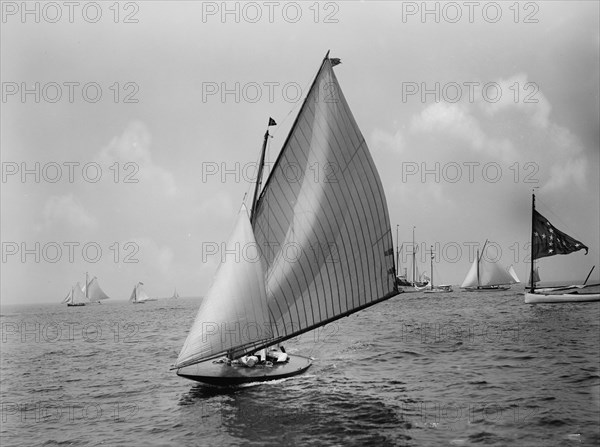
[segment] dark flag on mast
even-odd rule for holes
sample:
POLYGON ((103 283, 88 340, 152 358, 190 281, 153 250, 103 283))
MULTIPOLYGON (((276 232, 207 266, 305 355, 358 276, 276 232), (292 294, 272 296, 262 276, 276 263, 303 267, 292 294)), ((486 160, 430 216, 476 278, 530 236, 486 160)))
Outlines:
POLYGON ((534 259, 562 254, 566 254, 580 250, 585 249, 587 255, 588 251, 588 247, 566 234, 557 229, 543 216, 534 209, 533 224, 533 244, 532 255, 534 259))
POLYGON ((269 120, 268 127, 271 126, 277 125, 277 124, 274 119, 270 117, 269 120))

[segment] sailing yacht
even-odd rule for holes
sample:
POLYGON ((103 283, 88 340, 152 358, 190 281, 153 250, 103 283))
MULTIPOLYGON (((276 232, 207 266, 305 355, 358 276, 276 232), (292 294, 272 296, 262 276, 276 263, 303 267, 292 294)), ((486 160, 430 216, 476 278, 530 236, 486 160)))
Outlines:
POLYGON ((499 262, 490 262, 483 258, 483 254, 488 241, 486 240, 482 249, 481 254, 477 249, 477 254, 471 267, 461 286, 466 291, 500 291, 509 290, 511 285, 519 282, 518 278, 513 270, 514 275, 502 267, 499 262))
POLYGON ((535 261, 540 258, 575 252, 584 249, 587 256, 588 247, 554 227, 550 222, 535 209, 535 194, 532 194, 531 261, 530 272, 530 285, 529 292, 525 291, 525 303, 531 304, 544 303, 587 302, 600 301, 600 293, 583 293, 578 290, 584 288, 594 267, 590 271, 583 285, 577 285, 536 289, 536 282, 540 280, 535 261))
POLYGON ((173 296, 170 298, 176 299, 180 297, 178 293, 176 288, 175 288, 173 296))
POLYGON ((427 285, 423 291, 426 293, 448 293, 453 291, 451 285, 443 284, 437 285, 439 286, 434 286, 433 262, 434 256, 433 246, 431 246, 430 251, 431 277, 427 285))
POLYGON ((92 280, 88 281, 88 274, 86 271, 86 278, 83 288, 79 282, 75 285, 63 300, 62 303, 66 303, 69 306, 81 306, 94 303, 100 304, 103 300, 109 299, 109 298, 99 285, 97 277, 93 277, 92 280))
POLYGON ((382 184, 369 151, 342 92, 333 69, 341 60, 329 57, 329 51, 322 62, 262 190, 261 186, 266 146, 270 136, 269 127, 277 124, 271 117, 264 136, 256 184, 249 211, 244 204, 240 209, 227 247, 254 245, 258 250, 261 261, 225 258, 217 270, 213 283, 202 302, 197 315, 174 366, 179 376, 209 384, 227 385, 284 378, 303 373, 312 365, 312 359, 274 348, 291 338, 396 296, 394 255, 389 216, 382 184), (331 166, 334 178, 315 179, 309 170, 315 166, 331 166), (336 250, 315 256, 316 249, 333 245, 336 250), (292 246, 296 255, 292 261, 288 250, 292 246), (267 348, 266 356, 257 354, 267 348))
POLYGON ((129 299, 130 302, 134 304, 144 304, 145 302, 155 300, 150 298, 145 291, 143 287, 143 282, 138 282, 134 287, 129 299))

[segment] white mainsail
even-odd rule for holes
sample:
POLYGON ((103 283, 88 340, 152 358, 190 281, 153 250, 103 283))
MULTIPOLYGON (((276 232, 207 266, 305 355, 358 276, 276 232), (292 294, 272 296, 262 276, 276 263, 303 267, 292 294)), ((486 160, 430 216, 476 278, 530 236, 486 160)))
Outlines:
POLYGON ((137 303, 141 303, 149 300, 150 298, 145 291, 143 287, 143 283, 142 282, 138 282, 134 287, 131 295, 129 301, 132 302, 137 303))
POLYGON ((74 286, 73 286, 71 290, 62 302, 62 303, 73 304, 78 304, 82 303, 86 304, 90 302, 85 295, 79 282, 74 286))
POLYGON ((233 357, 285 340, 396 295, 392 238, 387 206, 381 182, 365 141, 353 117, 332 69, 332 60, 326 57, 299 112, 255 207, 251 225, 244 209, 239 213, 237 225, 228 244, 255 244, 258 250, 257 259, 221 263, 213 284, 203 302, 175 366, 181 368, 228 352, 233 357))
POLYGON ((485 260, 483 254, 480 257, 478 252, 476 259, 474 261, 461 286, 463 288, 470 288, 485 287, 505 285, 514 284, 518 282, 518 278, 514 277, 497 262, 492 262, 485 260))
POLYGON ((512 277, 514 279, 515 283, 520 283, 520 280, 517 275, 515 270, 514 269, 513 265, 511 265, 508 270, 508 272, 512 277))
POLYGON ((259 200, 254 225, 256 239, 266 262, 266 286, 270 315, 276 336, 285 338, 395 295, 394 280, 393 248, 388 212, 382 185, 365 141, 354 119, 333 71, 331 61, 325 59, 272 171, 259 200), (315 178, 315 168, 321 175, 315 178))
MULTIPOLYGON (((109 299, 110 298, 106 294, 101 288, 98 282, 97 277, 94 277, 89 283, 87 287, 87 296, 90 301, 94 302, 102 300, 109 299)), ((84 291, 85 294, 85 288, 84 291)))

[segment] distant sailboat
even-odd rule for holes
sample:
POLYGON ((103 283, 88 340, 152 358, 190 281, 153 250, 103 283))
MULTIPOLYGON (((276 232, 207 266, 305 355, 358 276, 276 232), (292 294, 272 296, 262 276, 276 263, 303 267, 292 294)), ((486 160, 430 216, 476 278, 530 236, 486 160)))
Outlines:
POLYGON ((68 306, 82 306, 88 304, 96 303, 100 304, 104 300, 109 299, 109 298, 99 285, 97 277, 93 277, 91 281, 88 281, 88 274, 86 271, 86 280, 83 287, 78 282, 71 290, 62 302, 63 303, 67 303, 68 306))
MULTIPOLYGON (((520 283, 520 280, 517 275, 515 270, 514 269, 513 265, 510 265, 508 269, 508 273, 511 275, 515 282, 516 283, 520 283)), ((539 280, 540 279, 536 280, 539 281, 539 280)))
MULTIPOLYGON (((525 291, 525 303, 531 304, 546 303, 583 302, 600 301, 600 293, 581 293, 578 289, 584 288, 594 267, 590 271, 583 286, 577 285, 536 289, 536 271, 535 260, 544 257, 570 253, 585 249, 585 254, 588 254, 588 247, 554 227, 547 219, 535 210, 535 194, 532 194, 532 217, 531 240, 531 261, 530 277, 534 280, 530 284, 529 292, 525 291), (551 293, 570 290, 572 291, 567 293, 551 293)), ((539 274, 537 280, 539 281, 539 274)))
POLYGON ((180 297, 178 293, 176 288, 175 288, 173 296, 170 298, 176 299, 180 297))
POLYGON ((434 286, 433 262, 434 256, 433 246, 431 246, 430 250, 431 276, 430 280, 425 289, 424 288, 424 293, 448 293, 453 291, 451 285, 442 284, 437 286, 434 286))
MULTIPOLYGON (((240 210, 227 247, 256 246, 260 260, 226 257, 219 267, 213 282, 199 309, 197 316, 174 366, 179 376, 206 383, 225 385, 277 379, 301 374, 311 366, 312 359, 270 348, 300 334, 320 327, 396 295, 394 255, 388 211, 381 182, 365 141, 352 115, 333 70, 339 59, 329 59, 328 53, 324 59, 261 192, 260 188, 269 129, 265 132, 250 216, 244 205, 240 210), (317 166, 325 171, 327 176, 316 179, 310 170, 317 166), (292 260, 290 247, 295 249, 292 260)), ((268 127, 276 124, 271 118, 268 127)))
POLYGON ((152 300, 147 294, 143 288, 143 282, 138 282, 134 287, 131 295, 129 301, 134 304, 142 304, 146 302, 152 300))
POLYGON ((484 259, 483 254, 488 241, 486 240, 482 249, 481 254, 477 249, 477 254, 475 259, 461 286, 465 291, 500 291, 510 289, 510 285, 519 282, 515 272, 514 276, 501 266, 499 262, 490 262, 484 259))
POLYGON ((77 284, 71 288, 71 290, 62 302, 67 304, 67 306, 83 306, 90 303, 85 295, 79 282, 77 284))

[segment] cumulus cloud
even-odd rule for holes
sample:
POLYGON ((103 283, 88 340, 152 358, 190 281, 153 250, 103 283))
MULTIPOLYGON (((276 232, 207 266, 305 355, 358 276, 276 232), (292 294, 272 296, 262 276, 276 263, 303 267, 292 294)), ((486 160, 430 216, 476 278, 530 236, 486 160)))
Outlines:
MULTIPOLYGON (((399 154, 409 148, 420 151, 431 146, 430 139, 444 143, 448 138, 461 142, 463 147, 482 161, 500 161, 509 166, 522 166, 529 162, 534 162, 538 169, 536 176, 544 190, 549 192, 572 186, 585 190, 589 165, 584 149, 578 137, 567 128, 551 120, 552 105, 538 84, 529 81, 526 73, 519 73, 487 83, 478 83, 471 95, 465 95, 459 103, 437 102, 428 104, 410 119, 408 130, 403 133, 376 129, 372 134, 374 145, 378 145, 399 154)), ((441 157, 441 153, 435 153, 436 157, 441 157)))
POLYGON ((152 159, 150 148, 152 141, 151 135, 145 124, 139 121, 135 121, 130 123, 121 135, 114 137, 108 145, 101 150, 95 159, 100 163, 111 166, 116 162, 133 164, 127 166, 124 175, 130 174, 130 180, 137 180, 146 187, 150 187, 153 191, 169 196, 175 195, 177 191, 176 183, 172 173, 155 163, 152 159))
POLYGON ((410 130, 414 133, 428 133, 437 132, 442 136, 446 134, 463 140, 468 143, 469 147, 478 152, 486 153, 500 158, 509 159, 514 158, 515 150, 510 140, 506 138, 499 139, 488 135, 484 132, 478 119, 472 114, 469 104, 449 104, 441 102, 429 105, 418 115, 411 120, 410 130))

